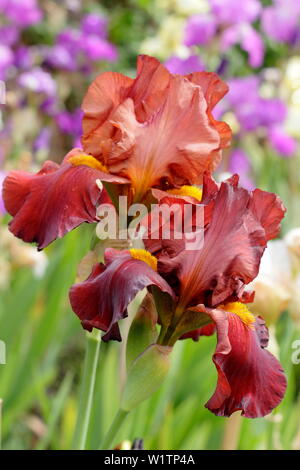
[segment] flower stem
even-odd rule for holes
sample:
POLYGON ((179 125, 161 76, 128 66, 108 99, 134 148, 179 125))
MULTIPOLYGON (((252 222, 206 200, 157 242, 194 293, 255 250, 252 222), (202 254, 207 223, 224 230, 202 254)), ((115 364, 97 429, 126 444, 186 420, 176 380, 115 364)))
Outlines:
POLYGON ((96 376, 101 341, 100 330, 93 330, 92 332, 86 334, 86 349, 84 367, 79 400, 78 412, 72 447, 74 449, 81 450, 85 449, 87 436, 90 420, 92 404, 94 392, 96 376))
POLYGON ((0 451, 2 448, 2 403, 3 403, 1 398, 0 401, 0 451))
POLYGON ((223 437, 221 449, 224 450, 237 450, 239 442, 241 428, 242 422, 241 412, 237 411, 231 416, 227 420, 225 424, 224 432, 223 437))
POLYGON ((114 440, 120 428, 129 412, 121 409, 120 408, 109 430, 101 444, 99 448, 99 450, 107 450, 114 444, 114 440))

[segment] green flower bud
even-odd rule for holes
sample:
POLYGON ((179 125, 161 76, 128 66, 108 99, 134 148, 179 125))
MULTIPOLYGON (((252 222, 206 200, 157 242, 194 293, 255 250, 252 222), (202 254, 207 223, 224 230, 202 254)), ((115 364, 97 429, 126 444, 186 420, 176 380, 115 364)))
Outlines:
POLYGON ((140 306, 132 323, 128 334, 126 350, 126 358, 127 368, 129 368, 133 361, 150 345, 156 341, 157 335, 157 330, 156 326, 157 322, 157 314, 153 298, 151 294, 147 294, 140 306))
POLYGON ((125 411, 130 411, 153 394, 160 386, 166 377, 170 368, 170 355, 172 348, 168 346, 163 346, 156 344, 152 344, 141 354, 133 362, 128 372, 128 375, 121 401, 121 409, 125 411))

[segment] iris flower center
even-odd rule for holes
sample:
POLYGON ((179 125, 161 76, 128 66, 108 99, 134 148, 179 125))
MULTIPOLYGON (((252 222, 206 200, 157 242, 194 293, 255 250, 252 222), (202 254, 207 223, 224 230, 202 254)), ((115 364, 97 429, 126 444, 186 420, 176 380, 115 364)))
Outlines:
POLYGON ((249 311, 245 304, 244 304, 240 302, 231 302, 221 306, 219 308, 228 312, 234 313, 235 314, 240 317, 240 318, 243 322, 245 324, 251 328, 254 328, 255 318, 253 314, 249 311))
POLYGON ((95 158, 93 156, 85 154, 78 154, 80 155, 76 155, 69 158, 68 161, 70 163, 74 166, 85 165, 103 172, 108 173, 108 168, 95 158))
POLYGON ((147 251, 143 249, 130 249, 129 251, 132 257, 132 258, 143 261, 149 265, 153 270, 157 271, 157 259, 153 256, 147 251))
POLYGON ((177 188, 167 190, 167 192, 174 195, 183 196, 187 196, 192 197, 199 201, 201 201, 202 197, 202 189, 195 186, 191 186, 185 185, 183 187, 177 188))

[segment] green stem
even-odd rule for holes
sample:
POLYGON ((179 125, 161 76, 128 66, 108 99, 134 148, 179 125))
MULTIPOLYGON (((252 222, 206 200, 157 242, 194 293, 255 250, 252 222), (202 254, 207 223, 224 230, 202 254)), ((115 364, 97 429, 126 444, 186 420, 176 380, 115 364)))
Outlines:
POLYGON ((93 330, 93 332, 86 334, 86 349, 84 367, 79 400, 78 412, 72 446, 73 449, 81 450, 85 449, 87 436, 90 420, 95 385, 96 375, 101 341, 100 330, 93 330))
POLYGON ((2 448, 2 403, 3 403, 1 398, 0 401, 0 451, 2 448))
POLYGON ((120 408, 109 430, 101 444, 99 448, 99 450, 107 450, 114 444, 114 440, 120 428, 129 412, 121 409, 120 408))

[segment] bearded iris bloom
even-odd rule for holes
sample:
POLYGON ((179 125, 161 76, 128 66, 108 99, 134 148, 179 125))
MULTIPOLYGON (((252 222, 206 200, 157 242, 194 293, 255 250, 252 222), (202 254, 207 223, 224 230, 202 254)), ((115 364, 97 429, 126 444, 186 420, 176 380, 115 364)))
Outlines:
POLYGON ((166 68, 155 59, 147 56, 139 56, 137 66, 137 77, 132 79, 120 74, 111 72, 101 74, 91 85, 83 102, 83 131, 82 144, 85 152, 91 154, 105 166, 109 174, 122 176, 128 181, 134 202, 141 201, 151 187, 161 188, 195 184, 201 184, 204 171, 214 171, 221 158, 221 150, 229 145, 231 136, 230 128, 226 123, 216 121, 212 114, 213 108, 229 89, 215 73, 199 72, 184 76, 169 73, 166 68))
MULTIPOLYGON (((206 406, 217 415, 228 416, 238 409, 247 417, 264 416, 280 403, 286 387, 285 377, 278 360, 265 350, 268 340, 267 328, 261 317, 254 317, 245 305, 253 300, 253 294, 245 291, 245 286, 256 277, 262 255, 268 241, 277 236, 285 209, 276 195, 256 189, 250 192, 238 185, 238 177, 234 176, 219 186, 210 175, 220 161, 222 149, 229 145, 231 133, 227 124, 215 120, 212 113, 214 107, 227 91, 227 86, 213 73, 200 72, 184 76, 172 75, 153 57, 139 56, 136 79, 110 72, 100 75, 91 85, 83 102, 83 124, 82 149, 74 149, 66 155, 61 165, 48 161, 36 175, 15 171, 8 175, 3 184, 3 196, 6 209, 13 217, 9 227, 12 233, 27 242, 36 242, 39 250, 84 222, 93 223, 98 222, 97 209, 101 203, 113 203, 118 210, 117 195, 127 195, 130 202, 147 202, 148 197, 157 199, 160 204, 177 202, 179 207, 187 204, 194 209, 201 204, 204 212, 204 243, 202 249, 187 249, 185 232, 180 240, 162 237, 159 218, 157 236, 144 239, 145 249, 105 250, 104 263, 97 263, 87 279, 71 287, 70 302, 83 327, 90 331, 94 328, 104 331, 104 340, 121 340, 118 322, 127 315, 127 307, 138 292, 146 287, 153 298, 151 304, 161 329, 152 351, 170 350, 178 339, 217 333, 217 346, 213 359, 219 376, 216 391, 206 406), (192 185, 202 185, 202 190, 192 185)), ((193 209, 190 214, 189 228, 193 230, 198 228, 193 209)))
POLYGON ((62 236, 83 222, 97 222, 96 208, 100 204, 108 201, 108 196, 97 182, 102 181, 109 186, 113 200, 121 192, 129 196, 129 202, 141 201, 151 187, 166 188, 178 187, 184 184, 196 184, 201 183, 204 170, 214 170, 220 160, 222 149, 229 145, 231 132, 227 124, 215 120, 212 113, 214 107, 227 91, 227 86, 214 73, 198 72, 185 77, 170 74, 156 59, 146 56, 139 56, 136 80, 114 72, 100 74, 90 87, 81 105, 84 113, 83 124, 82 149, 73 149, 64 159, 61 165, 48 161, 36 175, 17 171, 10 173, 4 184, 3 195, 6 209, 13 217, 10 227, 13 234, 27 242, 36 242, 41 250, 58 237, 62 236))
MULTIPOLYGON (((184 240, 157 239, 145 238, 146 250, 107 253, 107 268, 95 268, 98 276, 92 275, 93 285, 90 279, 72 287, 70 296, 73 308, 83 323, 86 319, 90 325, 98 327, 104 318, 104 303, 106 317, 109 311, 112 321, 126 316, 126 307, 138 290, 150 285, 155 299, 161 331, 156 343, 166 346, 173 346, 178 339, 185 337, 196 338, 203 334, 209 335, 217 331, 217 346, 213 358, 218 374, 218 381, 215 393, 206 405, 214 413, 221 416, 230 416, 234 411, 241 410, 244 416, 253 418, 266 415, 281 402, 286 388, 286 379, 280 364, 275 357, 265 350, 268 342, 268 330, 262 317, 254 317, 245 304, 253 300, 253 295, 245 291, 245 286, 256 277, 261 257, 268 241, 277 236, 285 209, 277 195, 256 189, 250 192, 238 186, 238 177, 235 176, 218 186, 210 176, 204 176, 202 204, 204 208, 204 247, 198 250, 186 250, 184 240), (105 273, 112 261, 124 267, 122 276, 115 270, 114 285, 106 284, 105 273), (132 272, 125 266, 131 257, 132 272), (136 262, 140 263, 138 272, 133 266, 136 262), (151 270, 156 279, 149 281, 151 270), (104 287, 111 288, 108 297, 104 287), (87 307, 93 304, 93 314, 87 307), (162 278, 170 285, 168 290, 162 278), (161 292, 168 293, 163 297, 161 292)), ((160 203, 172 203, 174 196, 166 192, 160 203)))

